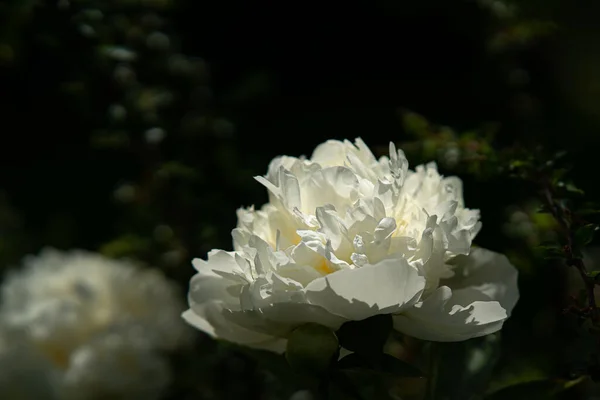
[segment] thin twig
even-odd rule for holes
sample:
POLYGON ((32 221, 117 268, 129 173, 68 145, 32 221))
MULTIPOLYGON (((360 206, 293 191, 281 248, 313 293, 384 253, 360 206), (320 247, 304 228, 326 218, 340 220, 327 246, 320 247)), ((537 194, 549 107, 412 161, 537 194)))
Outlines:
POLYGON ((594 279, 588 275, 587 269, 582 259, 574 254, 574 243, 573 232, 571 225, 570 211, 561 204, 554 200, 553 194, 550 186, 546 180, 542 180, 542 198, 560 227, 560 232, 563 236, 566 244, 563 249, 565 253, 567 265, 575 267, 579 273, 584 284, 587 292, 589 312, 591 312, 592 320, 595 322, 599 320, 598 308, 596 302, 594 289, 596 284, 594 279))

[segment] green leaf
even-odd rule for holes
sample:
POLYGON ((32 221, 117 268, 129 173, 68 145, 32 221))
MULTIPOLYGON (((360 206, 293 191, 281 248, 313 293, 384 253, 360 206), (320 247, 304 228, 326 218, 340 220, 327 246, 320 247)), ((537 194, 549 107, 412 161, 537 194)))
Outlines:
POLYGON ((554 183, 558 189, 559 188, 564 192, 562 193, 566 192, 568 194, 584 195, 584 191, 580 189, 573 183, 569 181, 567 181, 569 182, 559 181, 554 183))
POLYGON ((398 377, 422 377, 424 374, 417 368, 407 363, 388 354, 382 354, 371 356, 362 355, 357 353, 353 353, 340 360, 337 365, 339 369, 360 369, 371 370, 383 373, 388 373, 398 377))
POLYGON ((554 230, 557 226, 557 222, 551 213, 537 213, 532 215, 531 216, 532 222, 540 229, 546 231, 554 230))
POLYGON ((568 192, 583 195, 584 193, 584 191, 576 187, 573 183, 569 182, 565 184, 565 188, 568 192))
POLYGON ((587 274, 588 276, 596 281, 600 281, 600 271, 592 271, 587 274))
POLYGON ((509 163, 509 169, 514 170, 530 166, 530 164, 528 161, 524 160, 511 160, 509 163))
POLYGON ((535 208, 534 212, 537 213, 544 214, 551 213, 551 211, 546 203, 541 203, 535 208))
POLYGON ((560 181, 564 178, 568 170, 563 168, 559 168, 552 170, 551 175, 552 175, 552 179, 551 180, 553 185, 558 185, 560 181))
POLYGON ((328 371, 337 358, 339 353, 339 346, 337 338, 334 332, 325 326, 313 323, 309 323, 301 326, 295 329, 288 338, 287 346, 285 356, 291 368, 296 372, 303 375, 317 376, 322 375, 328 371))
POLYGON ((543 244, 536 247, 542 252, 542 257, 546 259, 558 259, 565 258, 566 256, 563 248, 557 244, 543 244))
POLYGON ((524 359, 517 361, 515 360, 507 365, 501 370, 496 372, 487 389, 486 395, 489 395, 509 387, 542 380, 548 379, 548 372, 541 366, 536 364, 542 363, 542 362, 531 359, 524 359))
POLYGON ((543 400, 555 398, 559 394, 581 382, 584 378, 580 378, 571 381, 544 379, 535 380, 507 387, 499 390, 485 397, 485 400, 502 400, 506 399, 517 400, 543 400))
POLYGON ((594 224, 588 224, 579 228, 575 233, 574 237, 575 245, 582 247, 588 244, 593 240, 594 234, 598 229, 598 226, 594 224))
POLYGON ((380 354, 386 342, 393 327, 392 317, 389 315, 377 315, 361 321, 351 321, 347 322, 338 330, 337 334, 341 346, 351 351, 364 354, 380 354))
POLYGON ((99 250, 100 253, 111 258, 130 257, 138 256, 148 250, 152 246, 149 240, 145 238, 131 234, 127 234, 119 237, 103 245, 99 250))

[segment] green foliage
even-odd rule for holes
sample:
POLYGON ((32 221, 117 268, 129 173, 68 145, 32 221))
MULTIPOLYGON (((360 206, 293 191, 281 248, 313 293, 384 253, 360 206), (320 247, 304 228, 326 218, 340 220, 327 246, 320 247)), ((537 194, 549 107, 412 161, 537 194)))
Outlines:
POLYGON ((552 33, 557 29, 556 24, 550 21, 530 20, 520 21, 509 25, 503 30, 495 35, 489 42, 489 49, 493 52, 501 52, 507 50, 508 48, 526 46, 539 39, 552 33))
POLYGON ((574 245, 582 248, 592 242, 595 232, 599 229, 597 225, 593 224, 587 224, 580 227, 575 231, 574 236, 574 245))
POLYGON ((471 130, 459 133, 448 127, 434 125, 421 116, 411 111, 405 110, 401 112, 401 120, 406 133, 417 140, 403 143, 401 148, 405 149, 411 159, 424 162, 436 159, 445 168, 454 169, 476 175, 482 178, 496 174, 499 167, 496 160, 497 156, 492 144, 497 128, 493 123, 478 130, 471 130))
POLYGON ((484 400, 500 400, 504 399, 519 400, 539 400, 554 399, 565 391, 581 382, 582 378, 570 381, 566 381, 547 379, 535 379, 514 384, 503 388, 486 396, 484 400))
POLYGON ((538 367, 530 359, 522 359, 520 363, 515 360, 511 363, 502 371, 498 371, 490 382, 486 391, 486 395, 489 396, 493 394, 512 387, 516 387, 533 382, 539 382, 549 380, 547 372, 538 367))
POLYGON ((597 281, 600 281, 600 271, 592 271, 587 274, 589 277, 597 281))
POLYGON ((126 234, 111 241, 103 245, 99 250, 99 252, 109 257, 117 258, 124 257, 136 257, 147 252, 150 248, 151 243, 149 240, 139 236, 131 234, 126 234))
POLYGON ((566 255, 563 247, 558 244, 552 243, 547 244, 543 244, 537 247, 542 251, 542 257, 547 260, 554 259, 565 259, 566 255))
POLYGON ((402 116, 402 121, 404 129, 407 133, 418 138, 423 139, 427 138, 430 130, 430 123, 422 116, 416 113, 409 111, 405 111, 402 116))

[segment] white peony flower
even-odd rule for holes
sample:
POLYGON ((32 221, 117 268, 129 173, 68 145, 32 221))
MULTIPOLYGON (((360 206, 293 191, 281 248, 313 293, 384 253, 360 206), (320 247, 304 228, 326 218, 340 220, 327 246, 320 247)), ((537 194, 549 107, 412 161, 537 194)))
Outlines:
POLYGON ((158 398, 167 378, 164 362, 155 355, 155 351, 174 349, 188 338, 187 328, 178 317, 182 308, 175 288, 157 271, 139 269, 127 262, 109 259, 97 254, 80 251, 64 253, 48 249, 36 257, 26 257, 23 269, 8 276, 1 290, 0 320, 13 335, 18 335, 61 373, 64 399, 95 398, 103 393, 108 394, 110 398, 158 398), (147 393, 148 385, 144 381, 152 382, 152 393, 147 393))
POLYGON ((483 249, 471 250, 472 240, 480 229, 479 212, 464 207, 461 181, 457 178, 440 176, 434 163, 408 170, 408 163, 403 153, 390 144, 390 156, 376 159, 363 141, 357 138, 356 143, 329 141, 317 147, 310 160, 285 156, 276 158, 270 164, 267 175, 255 178, 269 190, 270 202, 257 211, 253 208, 238 210, 238 227, 232 231, 234 251, 212 250, 207 261, 196 259, 192 262, 198 272, 191 280, 189 296, 190 309, 182 315, 189 323, 215 337, 258 348, 283 352, 288 333, 301 323, 314 322, 336 329, 346 321, 363 319, 379 314, 393 314, 395 329, 420 338, 438 341, 457 341, 488 334, 500 329, 518 299, 517 272, 504 256, 483 249))
POLYGON ((143 347, 132 345, 131 339, 117 333, 107 333, 98 337, 75 350, 70 359, 71 364, 64 376, 63 398, 71 400, 88 400, 93 393, 93 398, 104 399, 158 399, 169 382, 170 372, 166 360, 155 352, 143 347))
POLYGON ((0 398, 15 400, 59 400, 60 380, 60 373, 33 345, 16 337, 9 337, 7 332, 0 332, 0 398))

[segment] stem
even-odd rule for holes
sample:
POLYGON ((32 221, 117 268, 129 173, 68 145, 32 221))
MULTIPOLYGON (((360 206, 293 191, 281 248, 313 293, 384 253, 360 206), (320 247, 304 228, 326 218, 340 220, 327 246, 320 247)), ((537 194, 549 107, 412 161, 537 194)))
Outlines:
POLYGON ((550 210, 553 216, 560 226, 560 232, 564 237, 566 243, 564 250, 567 258, 566 262, 568 266, 572 266, 576 268, 585 286, 588 299, 588 306, 591 312, 592 320, 595 322, 599 320, 599 315, 595 297, 594 289, 596 284, 593 278, 590 277, 584 262, 580 257, 576 257, 573 252, 573 245, 574 241, 571 226, 570 212, 563 205, 559 204, 554 200, 552 191, 547 182, 544 182, 542 189, 542 198, 546 205, 550 210))
POLYGON ((435 342, 431 342, 430 346, 429 363, 428 369, 429 369, 426 391, 424 400, 434 400, 436 396, 436 389, 439 376, 440 360, 440 351, 439 344, 435 342))

